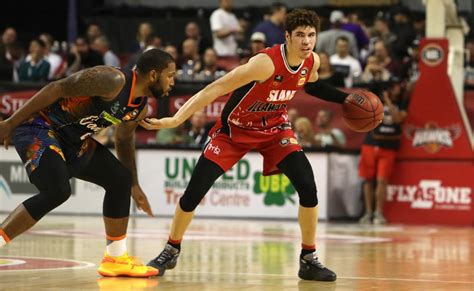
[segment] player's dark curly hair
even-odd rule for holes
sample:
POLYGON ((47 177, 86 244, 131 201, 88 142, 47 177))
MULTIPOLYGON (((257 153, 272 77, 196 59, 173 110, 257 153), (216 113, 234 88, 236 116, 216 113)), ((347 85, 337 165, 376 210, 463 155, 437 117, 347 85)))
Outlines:
POLYGON ((148 50, 141 55, 138 59, 136 66, 137 70, 145 74, 153 70, 160 72, 167 67, 169 63, 174 62, 172 56, 168 53, 160 49, 154 48, 148 50))
POLYGON ((285 30, 291 35, 292 31, 301 26, 306 27, 314 27, 318 33, 319 30, 320 20, 317 14, 313 11, 305 9, 299 9, 301 8, 293 10, 287 15, 285 25, 285 30))

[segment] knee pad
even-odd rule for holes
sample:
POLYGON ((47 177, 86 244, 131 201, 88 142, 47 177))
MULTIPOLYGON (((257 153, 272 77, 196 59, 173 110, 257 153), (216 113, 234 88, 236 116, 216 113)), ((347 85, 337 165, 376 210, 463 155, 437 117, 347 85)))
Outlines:
POLYGON ((100 183, 106 191, 104 199, 103 208, 103 213, 105 217, 112 218, 121 218, 129 216, 131 200, 130 198, 131 194, 132 181, 132 177, 130 172, 127 168, 123 167, 104 177, 104 180, 100 183))
POLYGON ((204 196, 205 195, 194 195, 187 190, 186 190, 183 195, 179 200, 179 204, 182 210, 186 212, 190 212, 194 211, 204 196))
POLYGON ((68 180, 64 181, 57 181, 56 183, 48 185, 38 194, 30 198, 23 202, 24 206, 32 217, 36 220, 40 220, 43 216, 68 200, 71 194, 71 188, 68 180))
POLYGON ((300 205, 304 207, 314 207, 318 205, 318 201, 316 184, 315 184, 313 180, 312 182, 305 183, 300 186, 298 192, 300 201, 300 205))

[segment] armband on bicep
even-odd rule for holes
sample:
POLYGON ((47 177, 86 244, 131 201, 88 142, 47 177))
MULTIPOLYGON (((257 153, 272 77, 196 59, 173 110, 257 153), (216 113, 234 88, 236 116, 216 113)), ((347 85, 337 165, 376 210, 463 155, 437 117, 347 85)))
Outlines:
POLYGON ((326 101, 342 104, 346 97, 350 94, 340 91, 324 82, 318 81, 317 82, 307 83, 304 87, 306 93, 313 96, 326 101))

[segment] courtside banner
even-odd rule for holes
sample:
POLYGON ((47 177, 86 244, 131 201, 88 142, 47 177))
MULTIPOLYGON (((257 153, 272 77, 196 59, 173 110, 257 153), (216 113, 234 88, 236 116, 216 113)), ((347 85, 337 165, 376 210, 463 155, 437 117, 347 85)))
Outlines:
POLYGON ((385 216, 390 223, 423 224, 474 225, 474 215, 473 193, 474 185, 474 166, 472 162, 426 161, 408 162, 397 162, 394 170, 397 174, 390 181, 388 188, 384 210, 385 216))
POLYGON ((409 107, 407 117, 403 125, 403 133, 401 141, 401 146, 398 157, 402 159, 435 159, 439 160, 454 159, 468 159, 472 160, 474 156, 461 112, 465 108, 457 102, 452 85, 447 73, 448 41, 444 39, 422 39, 420 46, 420 78, 416 83, 409 107))
MULTIPOLYGON (((196 211, 197 216, 241 217, 268 218, 297 218, 297 214, 299 202, 298 195, 286 176, 282 175, 262 176, 262 157, 257 153, 252 152, 243 157, 233 168, 216 181, 214 185, 201 202, 196 211)), ((177 204, 189 181, 195 165, 201 153, 197 151, 149 150, 140 150, 138 154, 137 161, 139 170, 138 175, 140 183, 148 198, 156 215, 173 215, 177 204)), ((319 204, 319 218, 327 219, 327 172, 328 154, 308 153, 308 157, 315 173, 318 188, 319 204)), ((207 173, 196 173, 203 179, 207 173)))

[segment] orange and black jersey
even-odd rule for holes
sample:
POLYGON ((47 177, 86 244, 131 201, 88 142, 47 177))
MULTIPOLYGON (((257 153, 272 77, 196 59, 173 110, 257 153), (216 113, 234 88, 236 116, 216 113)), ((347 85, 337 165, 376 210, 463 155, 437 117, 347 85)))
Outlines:
POLYGON ((89 136, 100 131, 102 129, 112 125, 116 125, 126 121, 131 121, 136 119, 139 114, 147 104, 147 97, 134 98, 132 94, 136 80, 136 76, 134 71, 126 70, 120 70, 124 73, 126 81, 124 86, 118 95, 112 100, 106 101, 97 96, 89 96, 69 98, 62 98, 41 111, 40 114, 62 138, 72 143, 79 143, 89 136))

